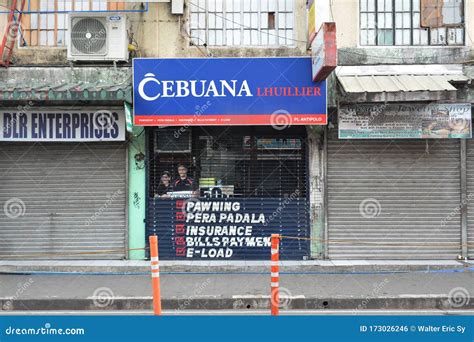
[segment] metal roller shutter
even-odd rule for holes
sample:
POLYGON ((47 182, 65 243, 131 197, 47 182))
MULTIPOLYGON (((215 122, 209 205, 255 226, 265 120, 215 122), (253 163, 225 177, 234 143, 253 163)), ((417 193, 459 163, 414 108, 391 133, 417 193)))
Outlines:
POLYGON ((330 134, 328 141, 328 219, 329 258, 339 259, 455 259, 460 253, 461 229, 460 216, 458 208, 460 204, 460 143, 457 139, 421 140, 338 140, 336 128, 330 134))
POLYGON ((0 202, 3 208, 0 212, 0 258, 45 259, 124 259, 126 228, 125 218, 126 190, 126 148, 124 143, 0 143, 0 202), (110 252, 93 254, 81 254, 105 250, 110 252))
POLYGON ((474 196, 474 141, 470 138, 467 142, 467 202, 467 233, 468 253, 468 257, 474 260, 474 196))

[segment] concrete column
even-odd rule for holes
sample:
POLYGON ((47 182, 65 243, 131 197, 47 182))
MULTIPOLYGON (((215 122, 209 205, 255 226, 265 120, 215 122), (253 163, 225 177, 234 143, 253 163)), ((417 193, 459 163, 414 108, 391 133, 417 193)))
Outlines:
MULTIPOLYGON (((145 155, 145 136, 144 127, 133 126, 133 136, 129 144, 128 153, 128 204, 128 243, 130 249, 145 247, 145 231, 146 199, 146 175, 145 160, 139 161, 136 156, 141 154, 145 155)), ((134 260, 141 260, 145 259, 145 250, 129 251, 129 259, 134 260)))
POLYGON ((322 177, 323 173, 322 169, 323 165, 323 126, 307 126, 307 131, 308 135, 307 139, 308 159, 308 170, 310 209, 310 236, 316 240, 311 240, 310 248, 311 258, 323 258, 324 254, 322 239, 324 239, 324 227, 323 194, 323 186, 322 177))

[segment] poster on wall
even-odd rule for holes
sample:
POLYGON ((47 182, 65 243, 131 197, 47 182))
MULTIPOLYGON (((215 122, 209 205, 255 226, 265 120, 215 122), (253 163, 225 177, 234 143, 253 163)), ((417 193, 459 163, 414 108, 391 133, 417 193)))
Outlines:
MULTIPOLYGON (((242 200, 231 198, 221 199, 200 197, 184 199, 153 199, 149 204, 147 235, 155 234, 159 236, 160 259, 197 259, 208 260, 223 259, 232 260, 257 259, 268 260, 271 243, 271 234, 284 232, 289 235, 303 237, 308 237, 309 221, 306 198, 271 199, 249 198, 242 200)), ((309 257, 309 245, 307 240, 286 239, 281 245, 281 256, 285 259, 301 260, 309 257)))
POLYGON ((326 81, 312 82, 312 63, 310 57, 286 57, 282 58, 140 58, 133 59, 134 125, 151 126, 163 125, 170 126, 195 125, 269 125, 278 126, 303 125, 325 125, 327 121, 326 94, 326 81))
POLYGON ((437 104, 384 104, 372 105, 366 104, 341 106, 338 115, 339 139, 393 139, 408 138, 412 139, 439 138, 472 138, 471 103, 461 103, 437 104))
POLYGON ((13 109, 3 109, 0 113, 0 124, 2 128, 0 132, 0 141, 24 142, 31 141, 61 141, 65 142, 106 141, 125 141, 125 117, 123 109, 113 110, 82 109, 78 110, 36 110, 32 109, 27 111, 23 109, 13 109))

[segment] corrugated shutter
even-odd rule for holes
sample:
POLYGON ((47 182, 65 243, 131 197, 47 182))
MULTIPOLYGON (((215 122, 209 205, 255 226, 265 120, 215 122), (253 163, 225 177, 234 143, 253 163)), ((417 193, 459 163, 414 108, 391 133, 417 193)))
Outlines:
POLYGON ((467 142, 467 229, 468 257, 472 259, 474 258, 474 142, 472 139, 468 139, 467 142))
POLYGON ((338 140, 336 128, 331 131, 328 141, 328 220, 329 258, 339 259, 455 259, 460 253, 460 215, 458 210, 460 203, 460 140, 453 139, 421 140, 338 140))
POLYGON ((0 258, 49 259, 123 259, 125 247, 126 148, 124 143, 0 143, 0 202, 2 206, 0 213, 0 258), (104 251, 111 251, 104 254, 80 254, 82 253, 104 251))

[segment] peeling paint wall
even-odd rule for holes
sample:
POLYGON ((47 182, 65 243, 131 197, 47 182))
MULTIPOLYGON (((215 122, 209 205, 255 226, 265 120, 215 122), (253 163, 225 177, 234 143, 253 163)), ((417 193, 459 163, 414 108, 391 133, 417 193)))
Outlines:
MULTIPOLYGON (((202 57, 209 53, 215 56, 227 56, 231 57, 248 56, 298 56, 308 54, 306 47, 307 33, 306 0, 295 0, 295 34, 293 38, 297 41, 293 47, 259 48, 224 47, 206 48, 192 46, 186 34, 188 30, 187 15, 171 15, 171 3, 149 3, 148 12, 138 13, 127 13, 131 29, 138 44, 139 50, 142 57, 202 57)), ((67 65, 66 48, 36 47, 17 47, 14 56, 15 65, 67 65)), ((137 10, 141 8, 141 3, 127 3, 126 10, 137 10)), ((1 14, 0 21, 5 19, 7 14, 1 14)), ((1 31, 3 36, 5 24, 2 24, 1 31)))
MULTIPOLYGON (((139 46, 141 57, 202 57, 208 53, 217 56, 292 56, 307 55, 306 47, 307 33, 307 21, 306 0, 295 0, 295 47, 262 48, 222 47, 205 49, 191 46, 190 41, 186 34, 188 30, 187 14, 181 15, 171 15, 171 3, 149 3, 148 12, 138 13, 127 13, 131 29, 139 46)), ((466 42, 466 47, 360 47, 358 43, 359 9, 359 0, 320 0, 329 8, 324 13, 328 20, 334 20, 337 24, 337 40, 339 51, 339 64, 344 65, 366 64, 435 63, 454 63, 467 60, 474 57, 473 52, 469 50, 473 43, 469 37, 474 37, 474 1, 465 0, 466 42)), ((67 63, 65 48, 31 47, 16 48, 15 61, 17 65, 62 65, 67 63)), ((126 10, 140 10, 142 5, 138 3, 127 3, 126 10)), ((0 27, 3 35, 7 14, 1 14, 0 19, 0 27)))

